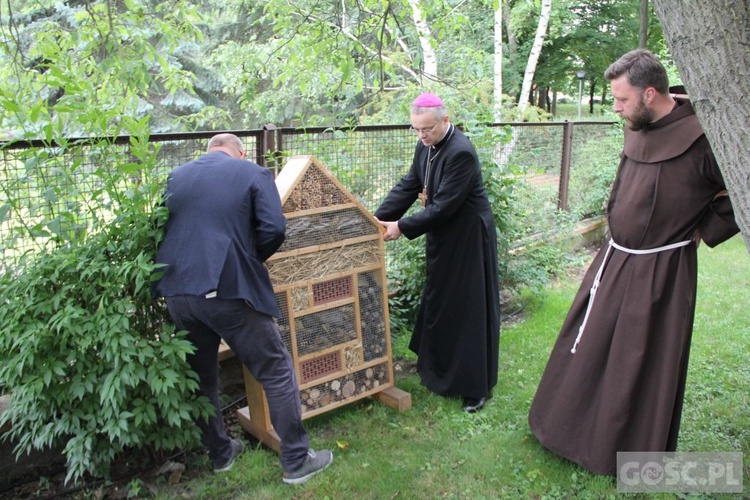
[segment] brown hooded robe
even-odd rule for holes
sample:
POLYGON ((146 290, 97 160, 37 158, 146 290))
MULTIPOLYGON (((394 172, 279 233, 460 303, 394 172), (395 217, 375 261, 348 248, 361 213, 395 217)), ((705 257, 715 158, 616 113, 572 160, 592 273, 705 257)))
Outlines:
MULTIPOLYGON (((530 427, 543 446, 595 473, 616 475, 617 451, 672 451, 676 450, 683 400, 695 307, 697 276, 696 243, 684 246, 648 254, 636 254, 612 248, 601 272, 600 283, 576 352, 571 351, 587 311, 591 287, 609 248, 602 248, 587 271, 550 356, 529 413, 530 427)), ((689 102, 680 101, 671 113, 640 132, 626 129, 624 150, 608 204, 608 220, 612 241, 628 249, 647 250, 693 239, 697 228, 708 245, 713 247, 738 232, 728 197, 714 198, 726 187, 709 145, 689 102)))

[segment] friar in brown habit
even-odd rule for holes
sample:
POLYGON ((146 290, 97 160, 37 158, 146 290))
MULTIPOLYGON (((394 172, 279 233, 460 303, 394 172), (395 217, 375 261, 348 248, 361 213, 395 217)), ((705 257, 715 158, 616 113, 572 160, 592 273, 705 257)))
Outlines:
POLYGON ((700 240, 713 247, 739 232, 720 170, 690 102, 670 95, 666 70, 652 54, 644 49, 626 54, 608 68, 604 75, 611 83, 615 112, 626 121, 624 149, 606 210, 611 239, 599 252, 585 276, 559 334, 529 412, 529 426, 543 446, 595 473, 616 475, 617 451, 675 451, 681 417, 695 307, 697 276, 697 246, 700 240))

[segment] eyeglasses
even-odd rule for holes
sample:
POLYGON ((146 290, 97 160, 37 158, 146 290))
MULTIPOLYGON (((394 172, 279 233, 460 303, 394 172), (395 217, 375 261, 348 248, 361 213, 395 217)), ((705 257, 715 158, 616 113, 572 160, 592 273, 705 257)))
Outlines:
POLYGON ((409 130, 415 134, 418 135, 425 134, 429 134, 441 123, 437 123, 431 127, 420 128, 416 128, 412 126, 411 126, 409 130))

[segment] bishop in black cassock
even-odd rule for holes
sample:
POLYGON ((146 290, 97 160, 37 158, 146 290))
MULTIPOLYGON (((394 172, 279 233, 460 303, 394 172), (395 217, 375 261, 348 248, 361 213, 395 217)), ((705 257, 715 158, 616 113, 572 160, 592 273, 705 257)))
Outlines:
POLYGON ((394 240, 402 234, 410 239, 426 235, 426 282, 409 348, 418 355, 417 369, 423 385, 439 395, 463 397, 465 411, 473 412, 482 408, 497 381, 500 316, 496 234, 493 214, 485 190, 478 156, 470 141, 450 122, 444 105, 437 96, 427 93, 418 97, 413 104, 410 117, 413 129, 419 136, 410 170, 389 193, 374 214, 387 229, 383 239, 394 240), (412 216, 402 217, 419 197, 425 209, 412 216))

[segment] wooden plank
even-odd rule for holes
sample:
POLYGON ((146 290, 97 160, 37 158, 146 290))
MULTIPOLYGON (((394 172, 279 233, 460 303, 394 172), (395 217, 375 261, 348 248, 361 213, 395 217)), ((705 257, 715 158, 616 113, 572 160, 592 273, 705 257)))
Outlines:
MULTIPOLYGON (((361 364, 351 368, 347 369, 345 365, 345 360, 342 360, 343 373, 337 374, 336 373, 315 379, 303 384, 299 384, 300 390, 303 390, 330 382, 348 374, 359 372, 378 365, 390 360, 384 356, 361 364)), ((341 349, 342 357, 345 350, 341 349)), ((387 382, 380 386, 382 387, 386 384, 391 382, 387 382)))
POLYGON ((351 275, 383 270, 384 273, 385 271, 384 265, 380 263, 370 264, 365 266, 350 268, 332 273, 325 276, 293 283, 278 285, 274 285, 274 292, 278 293, 304 286, 312 285, 351 275))
POLYGON ((308 307, 302 310, 295 311, 295 318, 299 318, 310 314, 317 313, 328 310, 333 309, 355 303, 355 296, 323 303, 319 305, 313 306, 308 307))
POLYGON ((294 156, 288 160, 275 179, 275 183, 283 205, 285 204, 289 196, 293 191, 295 186, 303 179, 302 173, 310 166, 312 157, 298 156, 294 156))
MULTIPOLYGON (((389 305, 389 298, 387 282, 387 278, 385 266, 381 266, 378 270, 380 274, 381 298, 382 302, 385 325, 386 355, 389 360, 389 380, 394 380, 392 357, 392 352, 389 305)), ((361 322, 361 317, 358 313, 358 318, 361 322)))
POLYGON ((289 212, 284 214, 287 219, 319 214, 324 213, 341 211, 354 208, 360 208, 353 203, 347 203, 345 204, 339 204, 308 209, 301 210, 294 212, 289 212))
POLYGON ((261 384, 255 380, 251 373, 243 365, 243 371, 247 398, 249 410, 249 417, 252 422, 252 427, 260 431, 265 432, 269 431, 272 427, 267 401, 261 384))
POLYGON ((234 357, 234 353, 226 343, 222 340, 219 346, 218 355, 218 361, 223 361, 230 358, 234 357))
POLYGON ((372 396, 384 404, 401 412, 410 410, 412 406, 411 394, 394 386, 392 386, 372 396))
POLYGON ((280 454, 280 438, 274 429, 265 429, 265 425, 258 425, 251 417, 250 407, 245 407, 237 410, 236 415, 239 423, 243 429, 254 436, 266 446, 274 451, 278 454, 280 454))

